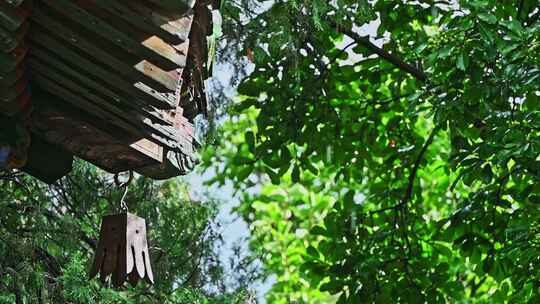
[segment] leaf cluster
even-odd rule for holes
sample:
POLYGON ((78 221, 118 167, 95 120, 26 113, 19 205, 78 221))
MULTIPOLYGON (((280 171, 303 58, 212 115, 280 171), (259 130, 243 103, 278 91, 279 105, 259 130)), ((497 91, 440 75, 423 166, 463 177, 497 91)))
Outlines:
POLYGON ((205 151, 205 163, 225 162, 214 182, 232 181, 236 189, 245 195, 239 211, 251 225, 253 249, 262 256, 268 273, 278 275, 278 281, 268 297, 274 301, 314 303, 329 294, 339 297, 338 303, 402 303, 489 302, 536 303, 540 298, 538 229, 540 126, 539 114, 540 80, 540 30, 538 1, 495 1, 487 0, 451 1, 336 1, 320 7, 310 1, 273 1, 269 8, 248 21, 259 29, 255 32, 247 31, 245 40, 254 55, 255 70, 241 82, 232 121, 224 126, 222 145, 205 151), (363 36, 362 30, 371 29, 370 37, 363 36))

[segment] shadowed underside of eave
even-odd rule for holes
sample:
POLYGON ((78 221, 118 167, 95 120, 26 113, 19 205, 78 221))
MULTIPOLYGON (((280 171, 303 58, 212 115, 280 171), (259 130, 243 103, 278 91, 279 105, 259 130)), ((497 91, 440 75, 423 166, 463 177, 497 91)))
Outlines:
MULTIPOLYGON (((210 31, 211 17, 209 8, 204 1, 172 0, 154 0, 132 1, 107 0, 0 0, 0 118, 23 127, 31 134, 25 162, 14 162, 15 166, 23 164, 33 174, 45 171, 33 156, 32 149, 48 150, 61 149, 69 153, 55 153, 64 158, 57 163, 68 164, 67 157, 78 156, 111 172, 134 170, 154 178, 167 178, 185 173, 191 169, 196 145, 192 122, 195 116, 206 112, 204 85, 206 77, 206 40, 210 31)), ((21 158, 20 140, 15 138, 14 158, 21 158)), ((54 181, 60 174, 52 176, 37 176, 48 181, 54 181)))

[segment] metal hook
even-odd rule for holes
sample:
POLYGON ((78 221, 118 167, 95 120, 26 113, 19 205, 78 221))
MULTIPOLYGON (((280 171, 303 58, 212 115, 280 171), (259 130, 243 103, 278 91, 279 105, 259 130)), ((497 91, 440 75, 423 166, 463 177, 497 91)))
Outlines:
POLYGON ((133 179, 133 171, 129 170, 131 171, 128 171, 129 175, 128 180, 124 182, 120 182, 119 177, 120 173, 116 173, 114 176, 114 180, 117 187, 121 188, 125 188, 120 203, 120 209, 125 212, 129 212, 128 207, 126 201, 125 203, 125 198, 127 194, 129 185, 133 179))

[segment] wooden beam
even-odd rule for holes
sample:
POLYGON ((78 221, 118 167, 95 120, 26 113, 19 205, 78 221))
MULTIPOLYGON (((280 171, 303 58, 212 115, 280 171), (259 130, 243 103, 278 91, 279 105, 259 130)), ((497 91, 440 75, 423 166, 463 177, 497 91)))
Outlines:
POLYGON ((27 163, 21 170, 33 176, 46 183, 51 184, 55 182, 67 174, 72 170, 73 155, 57 145, 49 144, 39 137, 33 134, 28 152, 28 158, 27 163))
POLYGON ((15 84, 24 75, 25 67, 24 63, 21 63, 14 69, 8 72, 2 73, 0 73, 0 86, 9 87, 15 84))
POLYGON ((144 0, 141 2, 149 2, 159 7, 170 10, 181 11, 186 11, 194 6, 195 0, 144 0))
POLYGON ((85 3, 78 0, 74 1, 70 0, 42 0, 42 1, 68 18, 76 22, 90 31, 107 39, 112 43, 125 49, 127 52, 135 54, 150 61, 165 70, 172 70, 178 68, 182 68, 181 61, 177 61, 182 57, 172 56, 168 53, 163 53, 158 49, 154 49, 141 43, 108 23, 112 20, 104 20, 86 10, 93 8, 90 6, 80 7, 85 3))
POLYGON ((158 7, 149 7, 148 4, 143 1, 131 1, 124 4, 130 7, 135 12, 145 20, 149 20, 157 26, 169 33, 178 37, 182 41, 188 40, 194 15, 192 8, 185 12, 175 10, 165 9, 158 7))
POLYGON ((25 90, 24 92, 15 99, 8 102, 1 102, 0 105, 0 114, 8 116, 12 116, 18 113, 25 108, 28 104, 30 100, 30 94, 28 90, 25 90))
POLYGON ((76 66, 90 75, 96 78, 105 80, 115 87, 122 91, 127 95, 144 101, 148 104, 160 108, 171 108, 173 105, 172 100, 168 100, 163 97, 159 99, 159 96, 149 96, 147 93, 140 90, 128 79, 121 77, 117 74, 83 56, 78 52, 56 40, 53 36, 48 35, 38 29, 34 29, 31 34, 32 42, 39 48, 33 53, 35 53, 41 50, 49 50, 50 47, 53 47, 55 52, 57 52, 61 58, 72 66, 76 66))
POLYGON ((110 13, 150 35, 156 35, 160 37, 170 44, 179 44, 185 41, 182 37, 153 22, 153 19, 148 17, 152 12, 149 8, 145 7, 143 12, 147 14, 141 14, 132 8, 132 4, 141 5, 138 1, 130 1, 130 2, 115 0, 92 0, 94 4, 103 9, 109 11, 110 13))
POLYGON ((102 121, 107 121, 136 137, 146 138, 176 151, 181 151, 187 142, 178 136, 178 130, 171 126, 165 126, 157 124, 153 124, 150 120, 139 120, 135 117, 130 116, 108 103, 100 97, 89 92, 89 90, 73 82, 57 73, 51 68, 47 69, 36 69, 33 78, 43 89, 57 96, 61 96, 63 100, 67 101, 74 106, 99 117, 102 121))
POLYGON ((163 147, 147 139, 142 139, 130 145, 133 148, 149 157, 150 157, 161 163, 164 159, 164 151, 163 147))
MULTIPOLYGON (((127 100, 124 95, 119 94, 112 88, 96 80, 89 77, 86 73, 82 73, 67 65, 44 52, 39 56, 30 56, 29 61, 30 65, 36 68, 47 70, 46 66, 48 65, 53 67, 71 79, 87 87, 94 92, 99 92, 107 97, 113 103, 119 103, 129 108, 134 114, 137 113, 154 121, 165 125, 171 125, 171 122, 167 120, 157 111, 147 106, 135 99, 127 100), (41 58, 46 57, 46 62, 41 58)), ((34 53, 40 53, 41 51, 35 49, 34 53)))
POLYGON ((7 73, 13 71, 23 60, 28 52, 28 48, 26 44, 22 44, 10 52, 6 53, 0 52, 0 73, 7 73))
POLYGON ((0 26, 12 32, 16 31, 25 23, 27 19, 30 14, 30 7, 31 9, 30 1, 26 1, 17 5, 13 5, 4 1, 0 1, 0 26))
POLYGON ((13 51, 23 43, 24 39, 29 27, 27 22, 24 22, 14 33, 1 27, 0 28, 0 52, 9 53, 13 51))
POLYGON ((109 172, 114 173, 149 166, 159 165, 162 159, 151 149, 159 146, 152 143, 140 142, 143 138, 132 135, 116 127, 108 121, 103 121, 76 108, 69 105, 66 101, 36 87, 35 92, 35 99, 36 106, 32 116, 32 131, 47 142, 56 144, 73 154, 109 172), (138 149, 129 146, 137 142, 138 149))
MULTIPOLYGON (((162 79, 169 77, 168 73, 156 67, 152 73, 145 73, 145 70, 138 70, 136 64, 143 62, 144 59, 135 58, 123 51, 119 52, 117 48, 94 36, 85 36, 81 33, 74 30, 72 24, 65 19, 62 23, 58 22, 56 16, 49 16, 40 10, 32 19, 40 26, 35 30, 39 31, 40 36, 49 36, 54 37, 48 49, 56 51, 58 45, 53 43, 56 41, 61 44, 66 44, 78 50, 79 55, 98 61, 104 66, 108 67, 115 72, 134 82, 142 82, 147 84, 152 87, 157 91, 174 92, 175 88, 169 86, 169 83, 164 83, 162 79)), ((162 100, 159 96, 150 96, 162 100)))

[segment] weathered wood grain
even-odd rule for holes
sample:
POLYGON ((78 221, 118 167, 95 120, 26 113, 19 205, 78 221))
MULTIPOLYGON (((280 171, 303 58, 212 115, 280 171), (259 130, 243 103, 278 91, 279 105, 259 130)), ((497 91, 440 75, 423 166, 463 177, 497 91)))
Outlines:
MULTIPOLYGON (((147 16, 151 14, 151 9, 143 6, 143 11, 147 14, 140 14, 132 8, 132 6, 124 1, 114 0, 94 0, 91 2, 101 9, 109 11, 111 14, 134 26, 148 35, 156 35, 160 37, 170 44, 179 44, 186 40, 179 35, 166 29, 155 23, 152 19, 147 16)), ((132 4, 141 6, 140 1, 130 1, 132 4)))
POLYGON ((96 63, 87 58, 82 56, 79 52, 57 40, 57 38, 46 33, 37 28, 30 35, 33 44, 38 46, 33 53, 43 53, 47 50, 49 46, 54 46, 56 53, 67 63, 78 68, 91 76, 108 82, 128 96, 139 99, 159 108, 169 108, 173 105, 168 100, 149 97, 146 93, 138 89, 130 80, 120 76, 113 71, 96 63))
POLYGON ((9 53, 0 53, 0 73, 8 73, 12 71, 22 62, 26 55, 28 51, 28 47, 25 43, 17 47, 9 53))
POLYGON ((159 7, 170 10, 179 11, 186 11, 194 6, 195 0, 145 0, 141 2, 149 2, 159 7))
POLYGON ((16 32, 26 21, 29 16, 32 6, 29 0, 13 5, 14 3, 3 1, 0 2, 0 26, 12 32, 16 32))
POLYGON ((27 22, 25 22, 15 31, 13 32, 3 28, 4 27, 0 27, 0 52, 9 53, 13 51, 23 43, 24 39, 29 27, 27 22))
POLYGON ((159 165, 161 162, 129 146, 141 140, 141 139, 123 131, 107 121, 95 126, 96 117, 89 116, 82 111, 62 105, 65 101, 58 102, 58 98, 51 94, 38 91, 35 95, 39 95, 36 102, 40 104, 43 98, 48 99, 33 112, 32 131, 49 143, 58 145, 73 154, 96 165, 101 168, 110 172, 116 173, 143 167, 159 165), (55 104, 50 104, 51 98, 55 104))
POLYGON ((112 273, 112 283, 117 287, 123 286, 127 279, 132 285, 136 285, 142 278, 150 283, 154 283, 154 278, 149 255, 146 226, 145 219, 129 213, 123 213, 105 216, 102 221, 98 245, 89 275, 92 279, 99 273, 102 281, 105 281, 112 273))
MULTIPOLYGON (((132 69, 135 65, 143 60, 133 57, 128 53, 109 44, 108 42, 94 35, 88 36, 75 32, 76 24, 66 21, 56 21, 58 16, 53 15, 49 16, 40 11, 34 17, 35 23, 39 26, 34 29, 35 35, 46 36, 50 36, 49 43, 53 43, 47 49, 55 50, 59 44, 64 45, 67 43, 74 50, 76 49, 78 54, 87 58, 92 58, 96 61, 112 70, 115 74, 120 75, 131 82, 136 82, 140 81, 149 85, 161 91, 175 91, 162 83, 158 77, 153 74, 138 73, 132 69)), ((149 97, 142 95, 147 99, 149 97)))
MULTIPOLYGON (((107 21, 112 20, 104 20, 84 9, 79 5, 84 5, 84 1, 58 0, 41 0, 45 3, 65 16, 78 23, 86 29, 107 39, 112 43, 123 48, 130 53, 135 54, 141 58, 145 58, 165 70, 170 70, 182 67, 178 57, 174 57, 167 53, 161 53, 157 50, 143 44, 127 34, 110 25, 107 21)), ((97 11, 91 6, 84 7, 95 13, 98 12, 103 14, 103 11, 97 11)))
POLYGON ((16 83, 25 73, 24 74, 25 69, 25 65, 22 61, 16 68, 10 71, 4 73, 0 73, 0 85, 4 86, 6 89, 10 87, 16 83))
MULTIPOLYGON (((166 119, 156 110, 135 99, 128 99, 124 96, 115 92, 107 85, 89 77, 88 77, 86 73, 81 73, 63 62, 43 52, 40 56, 31 56, 28 61, 32 67, 44 70, 48 69, 45 65, 49 65, 58 70, 64 75, 87 87, 92 91, 99 92, 105 95, 111 103, 119 103, 127 107, 132 110, 126 111, 127 114, 137 117, 135 113, 148 118, 153 122, 171 126, 172 122, 166 119), (47 57, 46 62, 40 57, 47 57)), ((35 53, 39 53, 42 51, 35 51, 35 53)))

